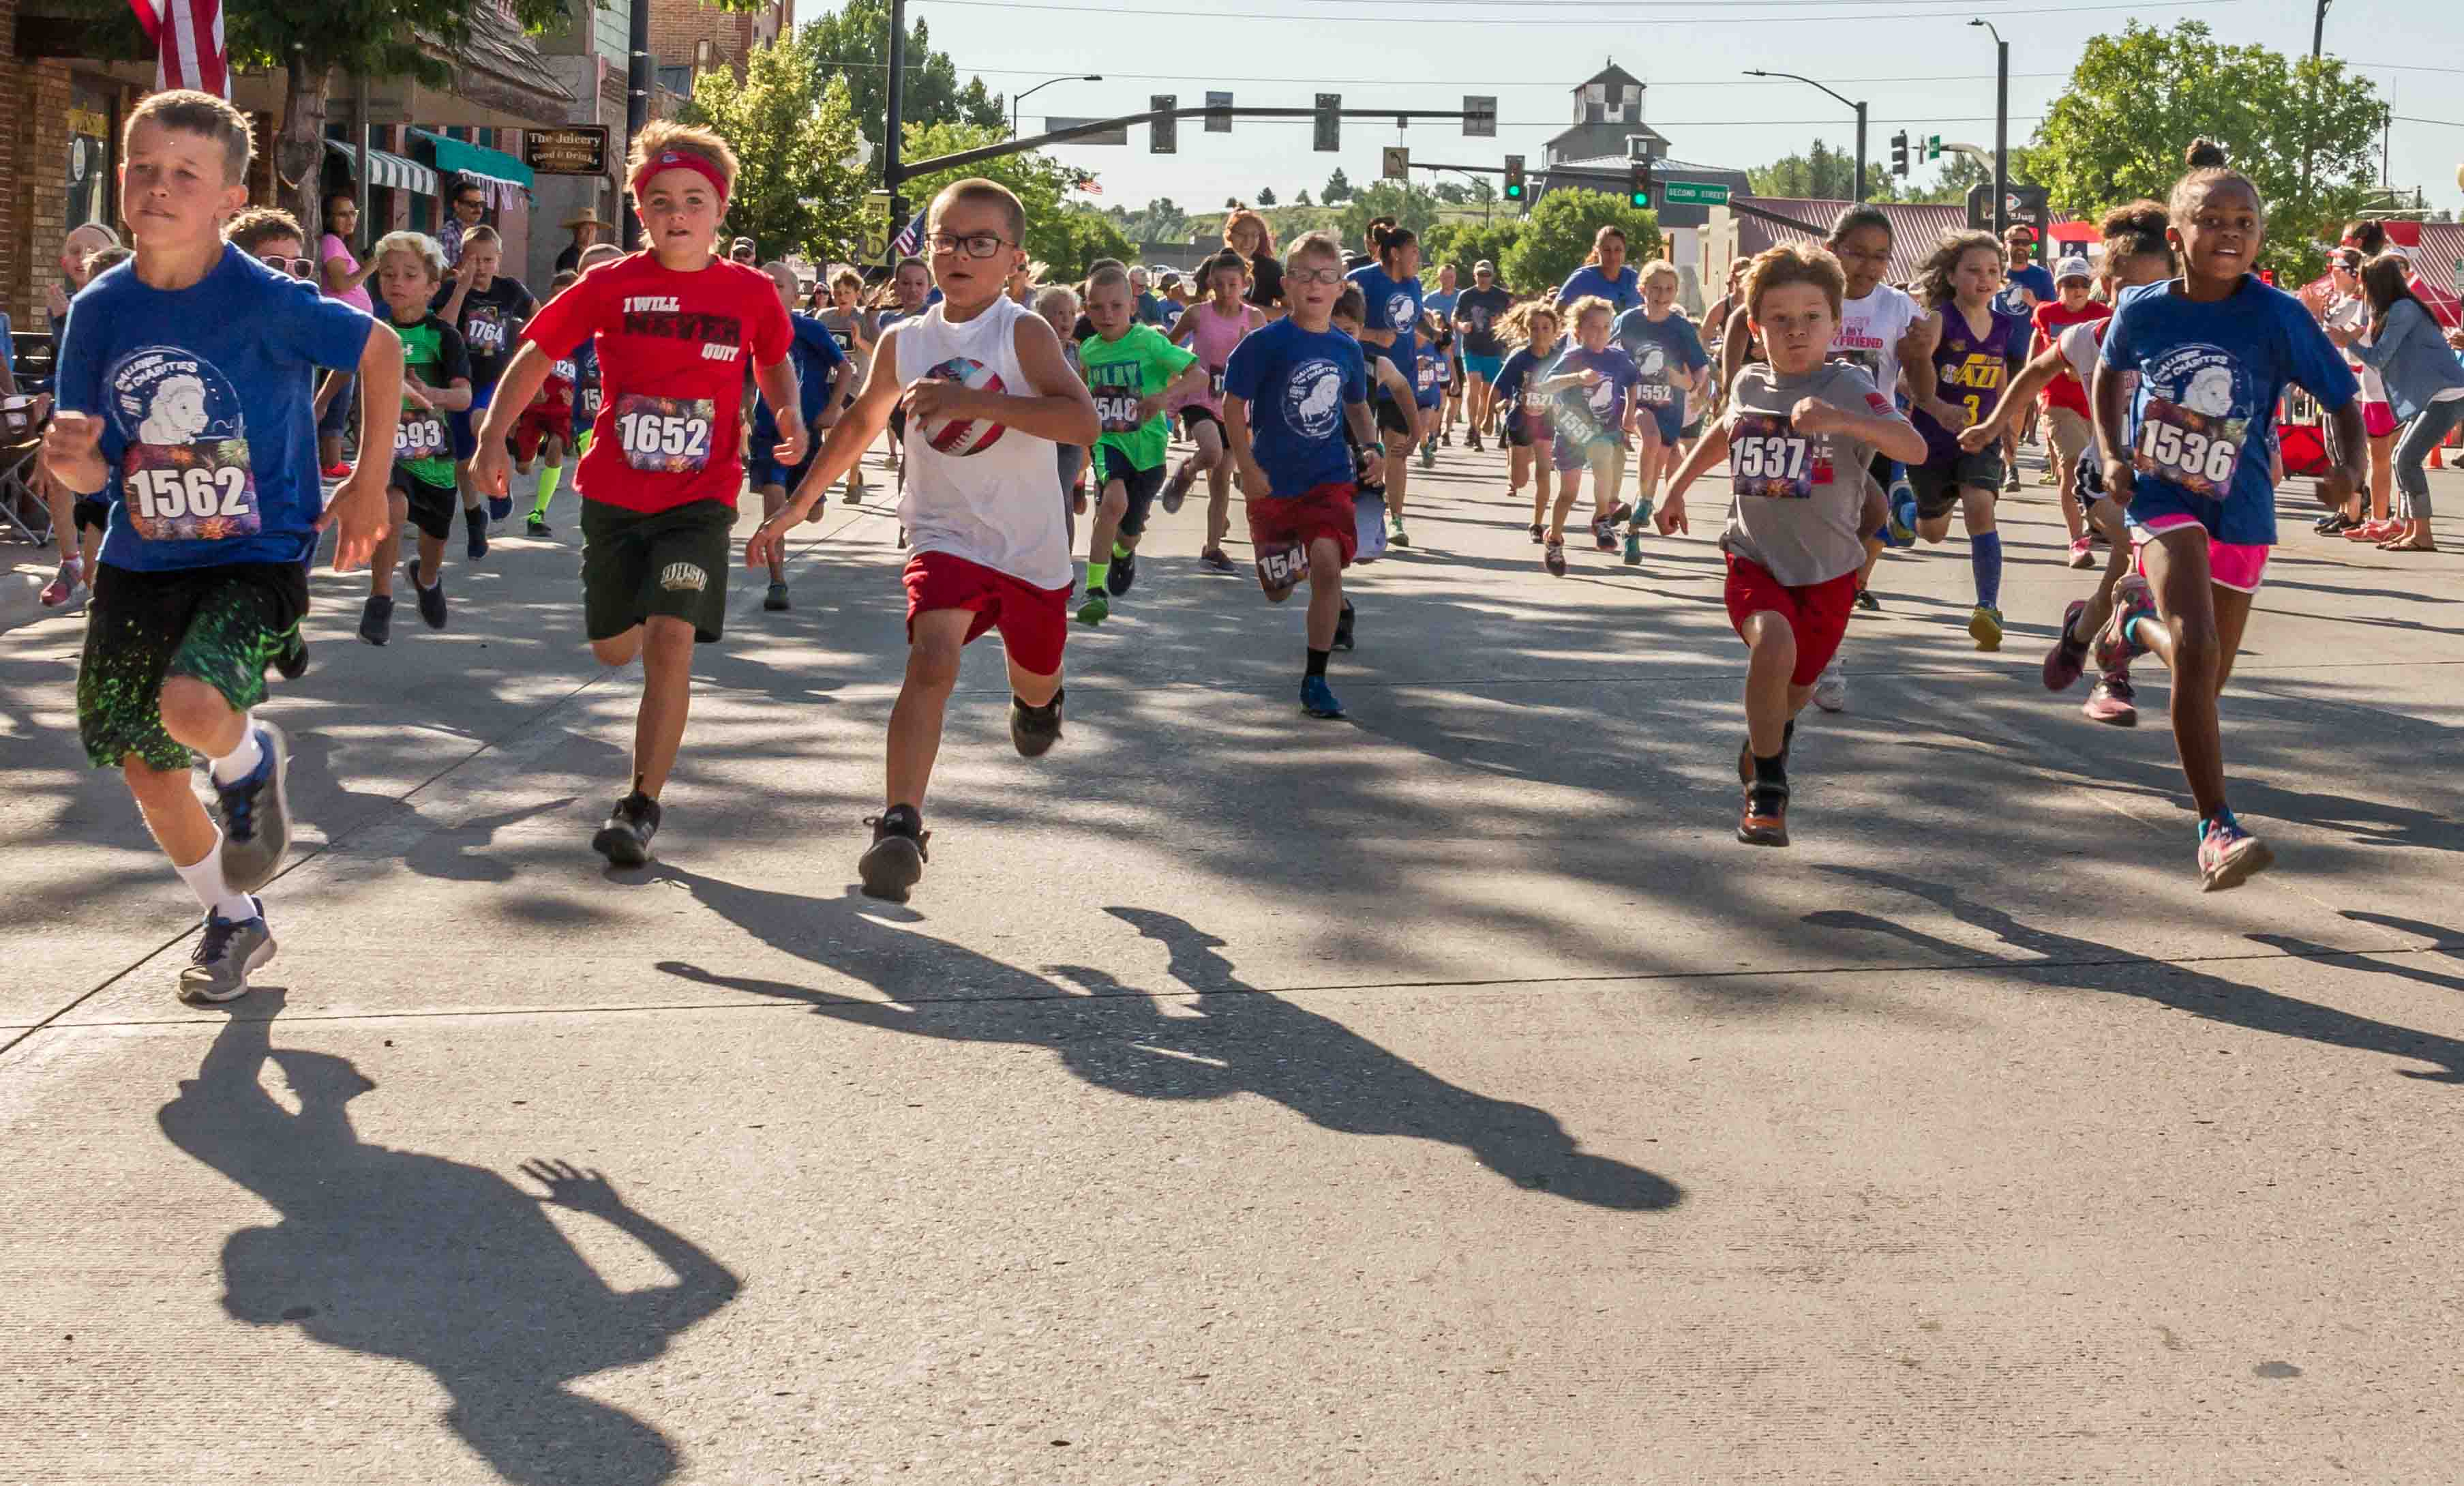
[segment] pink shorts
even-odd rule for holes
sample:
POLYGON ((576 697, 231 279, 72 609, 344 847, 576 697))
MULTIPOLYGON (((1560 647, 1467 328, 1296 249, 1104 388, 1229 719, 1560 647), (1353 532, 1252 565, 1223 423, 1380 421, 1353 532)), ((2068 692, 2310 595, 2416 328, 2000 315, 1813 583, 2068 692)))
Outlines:
POLYGON ((2365 433, 2368 437, 2377 438, 2391 436, 2399 430, 2389 403, 2382 402, 2364 402, 2363 410, 2365 433))
MULTIPOLYGON (((2261 585, 2273 547, 2261 544, 2225 543, 2210 537, 2209 553, 2211 584, 2244 593, 2255 593, 2261 585)), ((2135 569, 2142 578, 2146 577, 2144 551, 2146 541, 2177 529, 2200 525, 2194 517, 2179 514, 2158 515, 2145 524, 2132 523, 2132 532, 2141 550, 2136 554, 2135 569)))

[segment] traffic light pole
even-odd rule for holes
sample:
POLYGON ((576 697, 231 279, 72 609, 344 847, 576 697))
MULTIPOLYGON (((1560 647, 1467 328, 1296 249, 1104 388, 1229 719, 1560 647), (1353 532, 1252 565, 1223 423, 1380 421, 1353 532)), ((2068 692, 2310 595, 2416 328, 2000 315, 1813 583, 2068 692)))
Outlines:
POLYGON ((1857 122, 1854 179, 1855 201, 1861 203, 1867 199, 1867 144, 1868 104, 1861 101, 1852 101, 1815 79, 1797 75, 1750 68, 1744 75, 1760 78, 1774 78, 1802 82, 1815 87, 1854 110, 1857 122))
MULTIPOLYGON (((1160 119, 1220 118, 1245 119, 1316 119, 1320 111, 1310 108, 1239 107, 1212 108, 1200 105, 1144 112, 1093 121, 1035 136, 903 164, 893 154, 886 163, 886 184, 894 194, 904 180, 1139 124, 1150 124, 1160 119)), ((1340 118, 1407 121, 1462 121, 1471 116, 1461 110, 1346 109, 1334 110, 1340 118)), ((1485 173, 1503 173, 1492 167, 1485 173)))
MULTIPOLYGON (((890 196, 888 232, 893 241, 906 224, 906 205, 901 186, 913 172, 902 168, 904 83, 906 40, 904 20, 906 0, 890 0, 884 152, 884 186, 890 196)), ((632 0, 638 9, 648 10, 648 0, 632 0)))

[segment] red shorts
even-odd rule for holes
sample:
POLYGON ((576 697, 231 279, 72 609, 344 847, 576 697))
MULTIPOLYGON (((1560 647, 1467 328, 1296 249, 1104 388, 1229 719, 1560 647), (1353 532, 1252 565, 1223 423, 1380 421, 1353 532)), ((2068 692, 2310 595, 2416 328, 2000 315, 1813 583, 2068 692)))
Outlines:
POLYGON ((553 401, 531 405, 519 415, 512 435, 517 458, 526 463, 536 457, 544 437, 553 436, 570 448, 571 440, 572 410, 570 403, 553 401))
POLYGON ((1338 543, 1341 566, 1351 566, 1358 546, 1353 484, 1345 482, 1317 485, 1297 498, 1251 498, 1246 504, 1253 549, 1262 559, 1296 546, 1306 548, 1323 537, 1338 543))
POLYGON ((1857 573, 1854 569, 1823 583, 1799 587, 1783 586, 1763 566, 1727 553, 1724 597, 1732 624, 1742 635, 1748 616, 1760 611, 1778 612, 1790 621, 1795 640, 1796 659, 1791 681, 1797 686, 1812 686, 1832 660, 1844 635, 1854 607, 1857 573))
POLYGON ((1071 584, 1049 589, 1036 588, 1016 577, 946 552, 918 552, 906 565, 902 578, 908 596, 908 624, 910 640, 917 614, 943 610, 971 610, 975 616, 965 638, 968 643, 998 627, 1010 661, 1036 676, 1052 676, 1060 672, 1068 623, 1068 603, 1073 591, 1071 584))

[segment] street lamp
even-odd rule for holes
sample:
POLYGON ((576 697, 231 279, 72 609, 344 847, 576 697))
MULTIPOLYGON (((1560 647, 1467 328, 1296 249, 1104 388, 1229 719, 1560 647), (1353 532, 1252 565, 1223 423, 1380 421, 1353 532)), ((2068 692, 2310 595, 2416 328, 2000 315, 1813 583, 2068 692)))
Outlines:
POLYGON ((1970 20, 1969 25, 1986 28, 1993 37, 1997 48, 1997 110, 1994 158, 1992 217, 1994 234, 2000 239, 2009 226, 2008 189, 2008 144, 2010 63, 2008 43, 2000 36, 1997 29, 1984 18, 1970 20))
POLYGON ((1026 97, 1057 82, 1072 80, 1098 82, 1105 80, 1101 75, 1067 75, 1047 79, 1013 96, 1012 101, 1013 124, 1013 138, 1017 137, 1019 130, 1019 103, 1026 97))
POLYGON ((1867 188, 1866 134, 1868 110, 1865 102, 1847 100, 1831 88, 1812 78, 1801 76, 1755 69, 1746 71, 1745 76, 1763 78, 1777 78, 1803 82, 1815 87, 1855 111, 1857 122, 1855 155, 1855 200, 1861 204, 1866 199, 1867 188))

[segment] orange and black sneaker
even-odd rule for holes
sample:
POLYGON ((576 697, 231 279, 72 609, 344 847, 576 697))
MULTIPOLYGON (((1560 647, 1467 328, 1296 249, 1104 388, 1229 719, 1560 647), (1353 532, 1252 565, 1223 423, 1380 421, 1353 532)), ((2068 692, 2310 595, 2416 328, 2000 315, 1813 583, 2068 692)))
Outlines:
POLYGON ((1741 843, 1782 848, 1790 844, 1786 822, 1787 786, 1758 782, 1747 787, 1737 835, 1741 843))

